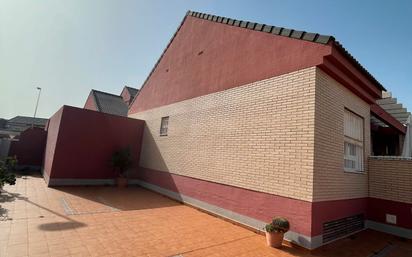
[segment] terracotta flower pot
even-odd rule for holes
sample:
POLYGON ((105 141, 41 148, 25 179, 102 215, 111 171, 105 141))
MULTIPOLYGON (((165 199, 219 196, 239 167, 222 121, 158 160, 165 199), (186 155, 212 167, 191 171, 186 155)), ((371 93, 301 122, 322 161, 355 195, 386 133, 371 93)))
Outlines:
POLYGON ((117 179, 116 177, 116 183, 119 188, 126 188, 128 184, 128 182, 127 178, 122 177, 118 177, 117 179))
POLYGON ((284 233, 280 232, 274 232, 268 233, 270 232, 265 232, 266 236, 266 241, 268 246, 272 247, 279 248, 282 246, 283 239, 284 237, 284 233))

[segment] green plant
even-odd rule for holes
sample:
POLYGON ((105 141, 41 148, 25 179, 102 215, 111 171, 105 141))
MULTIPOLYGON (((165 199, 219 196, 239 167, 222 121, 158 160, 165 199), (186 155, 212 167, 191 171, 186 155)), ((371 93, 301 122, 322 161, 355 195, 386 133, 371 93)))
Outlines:
POLYGON ((0 188, 1 188, 6 184, 14 185, 16 181, 16 178, 14 174, 12 173, 11 173, 14 169, 14 168, 17 163, 17 159, 14 157, 6 157, 5 159, 1 160, 0 161, 0 188))
POLYGON ((274 232, 281 233, 286 233, 289 229, 290 225, 288 220, 286 218, 280 217, 274 217, 272 220, 272 222, 267 224, 264 229, 265 229, 266 232, 270 233, 274 232))
POLYGON ((132 164, 131 152, 129 147, 127 147, 114 152, 111 159, 111 164, 114 168, 114 169, 118 171, 118 175, 121 177, 124 177, 127 170, 132 164))

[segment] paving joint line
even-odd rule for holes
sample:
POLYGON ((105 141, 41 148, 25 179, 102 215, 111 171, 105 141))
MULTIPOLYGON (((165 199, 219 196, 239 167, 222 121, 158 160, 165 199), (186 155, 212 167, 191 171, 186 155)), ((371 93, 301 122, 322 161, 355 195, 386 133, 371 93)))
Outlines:
POLYGON ((228 241, 223 242, 221 243, 208 246, 203 247, 201 248, 195 249, 181 253, 177 255, 169 256, 172 257, 183 257, 183 254, 191 253, 196 251, 200 251, 206 249, 215 247, 220 246, 231 243, 245 239, 251 238, 256 236, 258 235, 251 235, 249 236, 243 237, 235 239, 228 241))
POLYGON ((387 245, 380 250, 376 252, 375 252, 368 257, 383 257, 388 256, 396 247, 397 249, 397 245, 390 242, 387 245))

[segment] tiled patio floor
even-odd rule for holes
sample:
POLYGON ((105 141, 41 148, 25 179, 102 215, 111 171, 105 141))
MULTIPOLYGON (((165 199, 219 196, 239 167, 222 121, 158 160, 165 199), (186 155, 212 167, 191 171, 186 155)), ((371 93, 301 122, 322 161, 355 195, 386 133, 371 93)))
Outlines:
POLYGON ((389 248, 390 257, 412 256, 412 243, 398 240, 390 236, 370 231, 362 232, 352 239, 344 239, 329 245, 311 254, 307 252, 285 246, 280 250, 266 247, 264 237, 245 229, 187 206, 178 203, 152 192, 136 187, 121 189, 109 187, 71 187, 47 188, 42 178, 34 176, 26 176, 18 179, 16 186, 6 186, 0 197, 0 256, 160 256, 173 256, 180 255, 185 257, 204 256, 249 256, 253 257, 280 256, 371 256, 392 242, 394 246, 389 248))

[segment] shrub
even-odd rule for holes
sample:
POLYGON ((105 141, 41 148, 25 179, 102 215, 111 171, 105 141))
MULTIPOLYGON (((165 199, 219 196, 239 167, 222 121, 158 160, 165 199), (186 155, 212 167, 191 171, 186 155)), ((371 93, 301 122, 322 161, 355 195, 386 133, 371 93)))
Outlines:
POLYGON ((0 188, 1 188, 6 184, 14 185, 16 181, 16 176, 11 172, 14 171, 15 166, 17 163, 17 159, 14 157, 6 157, 5 159, 1 160, 0 161, 0 188))
POLYGON ((131 166, 132 162, 131 154, 130 149, 128 146, 127 148, 121 149, 117 151, 114 152, 111 159, 111 164, 114 168, 118 170, 119 174, 119 176, 123 177, 128 168, 131 166))
POLYGON ((272 222, 267 224, 265 227, 265 231, 269 232, 267 233, 275 232, 282 233, 286 233, 289 229, 290 225, 288 220, 286 218, 280 217, 274 217, 272 220, 272 222))

